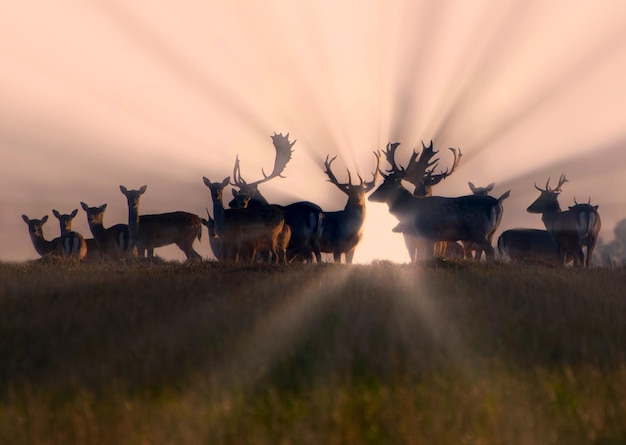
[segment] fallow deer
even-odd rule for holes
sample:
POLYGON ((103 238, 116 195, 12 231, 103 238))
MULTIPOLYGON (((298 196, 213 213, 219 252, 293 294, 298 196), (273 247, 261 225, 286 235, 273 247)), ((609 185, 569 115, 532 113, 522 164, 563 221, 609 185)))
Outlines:
MULTIPOLYGON (((498 210, 498 214, 493 227, 488 236, 489 243, 492 245, 493 237, 500 224, 504 210, 503 208, 502 201, 510 195, 510 190, 502 195, 501 199, 499 199, 500 203, 498 210)), ((489 196, 489 192, 493 190, 495 183, 491 183, 484 187, 477 187, 471 182, 467 182, 473 195, 484 196, 489 196)), ((483 252, 473 245, 469 244, 464 246, 465 256, 474 257, 476 260, 480 260, 483 252), (472 252, 476 252, 474 256, 472 254, 472 252)))
POLYGON ((497 243, 498 251, 501 258, 505 260, 508 259, 512 261, 530 261, 544 263, 557 263, 557 247, 548 231, 544 230, 527 228, 515 228, 504 231, 499 237, 497 243))
POLYGON ((202 232, 202 224, 200 219, 196 214, 180 211, 158 214, 140 215, 138 210, 140 197, 148 187, 144 185, 138 190, 129 190, 120 184, 120 191, 126 196, 129 210, 129 236, 131 249, 136 246, 138 255, 143 257, 146 252, 148 257, 154 256, 154 249, 160 247, 174 244, 182 250, 188 260, 201 260, 202 256, 193 249, 193 244, 196 238, 200 241, 202 232))
MULTIPOLYGON (((323 228, 323 210, 317 205, 307 201, 301 201, 284 206, 272 205, 282 210, 284 215, 285 223, 291 230, 289 245, 290 257, 297 255, 311 262, 314 256, 319 264, 321 257, 319 243, 323 228)), ((291 158, 292 148, 296 141, 290 142, 289 135, 273 134, 272 139, 276 152, 274 168, 271 174, 267 175, 262 171, 264 178, 253 182, 246 182, 241 175, 240 162, 238 156, 234 165, 232 185, 238 189, 234 194, 234 198, 229 203, 229 208, 241 208, 244 200, 249 199, 248 207, 252 209, 271 205, 260 192, 258 186, 276 177, 282 177, 282 172, 291 158)))
POLYGON ((132 256, 130 245, 128 226, 127 224, 117 224, 107 228, 104 227, 103 222, 104 214, 107 207, 106 203, 97 207, 90 207, 85 202, 80 202, 82 209, 86 212, 88 224, 103 258, 107 259, 116 260, 126 258, 132 256))
POLYGON ((240 261, 240 254, 247 259, 254 260, 257 251, 262 252, 270 252, 270 257, 275 261, 285 262, 286 260, 277 249, 279 235, 285 223, 282 211, 274 206, 268 206, 249 208, 225 209, 223 205, 223 191, 230 182, 230 177, 226 177, 222 182, 212 182, 208 177, 203 177, 204 184, 210 189, 213 203, 214 224, 215 232, 222 240, 224 247, 224 260, 229 261, 240 261))
POLYGON ((70 256, 76 256, 81 259, 86 257, 89 253, 87 241, 81 234, 72 230, 72 223, 78 212, 78 209, 73 210, 70 214, 63 214, 52 208, 53 215, 59 220, 60 230, 61 242, 68 245, 67 250, 77 251, 75 254, 70 254, 70 256))
MULTIPOLYGON (((434 158, 438 151, 434 150, 432 140, 428 147, 422 142, 423 149, 420 153, 413 151, 406 168, 398 166, 396 159, 396 151, 401 143, 388 143, 383 153, 391 168, 386 171, 393 174, 401 172, 404 180, 414 185, 413 195, 420 197, 432 196, 433 187, 452 174, 458 166, 462 156, 460 149, 448 148, 453 154, 454 160, 451 168, 441 172, 435 173, 440 158, 434 158)), ((445 255, 448 249, 455 256, 457 246, 446 247, 445 242, 437 242, 434 246, 424 245, 424 239, 408 232, 404 231, 404 226, 400 224, 394 228, 394 231, 403 233, 406 247, 412 263, 416 261, 422 251, 428 256, 432 256, 431 247, 436 255, 445 255)))
MULTIPOLYGON (((591 266, 591 254, 587 263, 582 249, 583 243, 593 243, 595 246, 596 228, 599 232, 599 215, 593 206, 581 207, 574 206, 573 210, 562 211, 558 202, 558 196, 561 192, 561 187, 569 180, 562 174, 556 187, 551 189, 549 177, 544 190, 535 184, 535 188, 540 192, 540 196, 526 209, 530 213, 542 213, 542 221, 557 247, 557 257, 560 265, 566 266, 568 252, 573 255, 575 265, 591 266)), ((587 248, 589 254, 589 244, 587 248)))
POLYGON ((43 233, 43 225, 48 221, 48 216, 46 215, 40 219, 31 219, 22 214, 22 218, 28 226, 29 234, 34 247, 38 254, 43 257, 54 256, 58 256, 68 258, 82 259, 86 253, 86 248, 84 248, 84 240, 76 236, 74 232, 70 232, 57 238, 50 240, 45 239, 43 233))
POLYGON ((404 227, 407 233, 424 239, 430 247, 437 241, 452 241, 472 242, 485 252, 488 260, 494 260, 494 250, 487 238, 498 215, 498 207, 506 195, 498 199, 488 196, 477 196, 471 195, 454 198, 438 197, 416 197, 403 187, 402 182, 406 170, 395 166, 394 171, 387 175, 380 171, 385 181, 367 198, 373 202, 382 202, 388 205, 390 213, 396 217, 404 227))
POLYGON ((201 219, 202 224, 206 226, 208 231, 209 243, 214 256, 215 256, 216 260, 221 261, 225 261, 224 249, 224 245, 223 241, 217 234, 215 230, 215 220, 211 216, 208 209, 206 209, 207 215, 207 219, 201 219))
POLYGON ((366 214, 365 195, 375 186, 380 165, 380 157, 378 153, 374 152, 377 160, 372 181, 366 183, 359 174, 359 184, 352 185, 351 173, 348 169, 348 183, 340 183, 331 170, 331 165, 336 156, 329 160, 329 155, 324 162, 325 172, 331 183, 348 196, 348 200, 343 211, 324 212, 324 224, 323 231, 320 241, 320 252, 333 253, 333 258, 336 263, 341 263, 341 254, 344 254, 346 263, 351 265, 356 248, 362 237, 362 229, 366 214))
POLYGON ((577 203, 575 200, 575 205, 569 207, 569 212, 574 213, 578 221, 582 223, 583 227, 586 226, 585 233, 583 237, 582 244, 586 251, 585 256, 585 266, 589 268, 592 266, 592 257, 601 227, 601 219, 598 210, 599 206, 591 204, 591 198, 588 203, 577 203))

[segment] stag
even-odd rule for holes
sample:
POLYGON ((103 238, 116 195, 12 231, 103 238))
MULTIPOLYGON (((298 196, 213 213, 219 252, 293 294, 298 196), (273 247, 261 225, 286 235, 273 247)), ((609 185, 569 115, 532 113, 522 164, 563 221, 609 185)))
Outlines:
POLYGON ((307 261, 312 261, 314 256, 317 262, 321 262, 321 256, 319 244, 323 229, 323 210, 317 205, 307 201, 296 202, 285 206, 271 205, 259 191, 258 186, 276 177, 283 177, 282 173, 291 158, 292 148, 296 141, 290 142, 289 135, 273 134, 272 139, 276 154, 273 171, 267 176, 262 169, 263 179, 252 182, 245 181, 241 175, 240 161, 237 156, 233 172, 233 178, 232 185, 238 189, 233 191, 234 198, 229 202, 229 207, 234 209, 243 207, 246 200, 249 209, 262 208, 272 206, 279 209, 283 212, 285 223, 291 230, 289 245, 290 256, 299 256, 307 261))
POLYGON ((143 257, 147 253, 147 257, 153 257, 155 248, 162 247, 167 245, 174 244, 180 248, 186 256, 187 260, 201 260, 202 256, 193 249, 193 243, 196 239, 201 240, 202 226, 200 218, 196 215, 187 212, 179 211, 159 214, 139 215, 139 200, 148 187, 144 185, 138 190, 129 190, 120 184, 120 191, 126 196, 129 210, 129 236, 131 251, 136 248, 139 256, 143 257))
MULTIPOLYGON (((503 194, 500 200, 500 205, 498 208, 498 214, 491 231, 488 236, 489 243, 492 244, 493 237, 500 224, 504 210, 501 202, 510 195, 510 190, 503 194)), ((489 196, 489 192, 491 192, 495 186, 495 183, 491 183, 484 187, 477 187, 471 182, 467 182, 473 195, 482 196, 489 196)), ((469 256, 472 257, 472 252, 475 252, 474 259, 480 260, 483 252, 475 247, 477 246, 471 245, 464 245, 465 256, 469 256)))
POLYGON ((248 208, 225 209, 223 203, 223 191, 230 182, 230 177, 226 177, 222 182, 213 182, 206 177, 202 177, 205 185, 210 189, 213 202, 214 224, 215 233, 223 241, 224 257, 225 261, 237 261, 241 259, 254 260, 257 252, 269 252, 271 258, 277 261, 285 262, 284 251, 282 256, 278 249, 278 239, 285 223, 282 211, 278 208, 271 206, 248 208))
POLYGON ((346 263, 351 265, 356 248, 362 237, 362 229, 366 214, 365 201, 365 194, 372 190, 376 183, 380 162, 380 156, 375 151, 376 163, 372 181, 366 182, 358 175, 360 183, 353 185, 350 172, 348 169, 348 183, 339 182, 330 167, 336 156, 331 159, 327 156, 324 163, 325 173, 328 177, 328 181, 335 185, 340 190, 348 196, 348 200, 343 210, 332 212, 324 212, 324 224, 323 231, 320 241, 320 252, 332 253, 335 263, 341 263, 341 254, 344 254, 346 263))
POLYGON ((22 215, 22 219, 26 222, 33 245, 38 254, 43 257, 54 256, 60 256, 66 258, 70 258, 81 259, 85 257, 86 253, 86 247, 84 239, 74 232, 69 232, 58 237, 52 240, 45 240, 43 233, 43 225, 48 221, 48 216, 46 215, 40 219, 29 219, 26 215, 22 215))
POLYGON ((571 210, 562 211, 557 198, 561 192, 561 187, 568 181, 562 173, 555 188, 551 188, 549 184, 549 177, 544 190, 535 184, 535 188, 540 192, 540 196, 527 208, 528 213, 542 213, 542 221, 557 247, 557 257, 560 265, 565 266, 568 254, 573 255, 575 265, 591 266, 591 253, 600 228, 599 215, 596 207, 589 205, 574 205, 571 210), (587 247, 588 257, 586 261, 582 248, 584 243, 587 247))
POLYGON ((498 207, 506 196, 504 195, 498 199, 488 196, 477 196, 471 195, 454 198, 438 197, 417 197, 410 193, 402 184, 405 173, 404 169, 395 168, 393 172, 387 175, 380 171, 385 181, 367 198, 373 202, 379 202, 388 204, 390 213, 398 219, 407 233, 425 240, 428 246, 433 246, 436 241, 456 242, 457 241, 473 243, 485 252, 488 260, 494 260, 494 250, 489 241, 488 236, 498 216, 498 207))
POLYGON ((107 205, 106 203, 97 207, 90 207, 85 202, 80 202, 82 209, 86 212, 88 225, 103 258, 107 259, 116 260, 132 256, 130 245, 128 224, 117 224, 107 228, 104 227, 103 220, 107 205))
MULTIPOLYGON (((449 148, 453 154, 454 160, 451 168, 435 174, 439 159, 434 156, 439 152, 434 150, 432 139, 428 147, 422 142, 423 149, 420 153, 413 151, 406 168, 399 166, 396 161, 396 152, 400 143, 388 143, 383 153, 390 166, 388 173, 402 175, 402 179, 410 183, 414 186, 413 196, 421 197, 432 196, 432 188, 452 174, 458 166, 462 156, 461 149, 449 148)), ((457 252, 456 246, 452 246, 448 249, 444 242, 439 242, 434 246, 424 246, 424 240, 413 234, 409 225, 405 231, 404 226, 400 224, 394 228, 394 231, 403 233, 406 247, 412 262, 416 261, 421 250, 427 249, 426 255, 431 256, 431 247, 435 249, 437 254, 456 256, 457 252)))

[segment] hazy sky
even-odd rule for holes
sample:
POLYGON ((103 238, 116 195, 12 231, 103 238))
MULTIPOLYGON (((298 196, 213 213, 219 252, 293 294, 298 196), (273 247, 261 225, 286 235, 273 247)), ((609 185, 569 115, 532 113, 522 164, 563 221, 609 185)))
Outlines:
MULTIPOLYGON (((27 1, 3 2, 0 25, 0 260, 12 261, 38 258, 20 215, 51 217, 44 229, 47 238, 58 237, 58 225, 50 209, 68 213, 83 201, 92 206, 108 203, 105 226, 127 221, 127 209, 118 185, 134 188, 148 184, 139 209, 143 214, 183 210, 203 215, 205 207, 211 208, 210 195, 201 178, 220 180, 231 174, 235 156, 239 153, 245 179, 259 179, 262 166, 268 172, 273 162, 272 132, 288 132, 298 142, 283 179, 276 179, 261 188, 272 202, 314 201, 328 211, 343 208, 345 196, 325 180, 321 163, 327 154, 338 155, 335 172, 342 181, 347 167, 369 178, 374 164, 372 152, 390 141, 402 142, 401 157, 408 158, 412 149, 433 138, 444 168, 452 160, 447 147, 459 147, 464 155, 459 169, 434 191, 450 197, 468 193, 467 181, 480 185, 496 182, 495 196, 511 188, 500 231, 513 227, 542 227, 539 216, 524 211, 537 194, 532 183, 544 184, 549 175, 555 180, 563 171, 569 178, 561 197, 562 206, 590 198, 599 205, 603 223, 602 238, 611 239, 615 222, 626 217, 626 8, 625 1, 403 1, 347 0, 286 1, 114 1, 88 2, 57 0, 53 2, 27 1)), ((357 260, 363 262, 376 258, 408 261, 401 236, 390 231, 395 224, 385 205, 371 203, 357 260)), ((80 209, 74 229, 89 236, 85 213, 80 209)), ((210 257, 206 231, 197 251, 210 257)), ((159 251, 167 258, 183 258, 175 248, 159 251)))

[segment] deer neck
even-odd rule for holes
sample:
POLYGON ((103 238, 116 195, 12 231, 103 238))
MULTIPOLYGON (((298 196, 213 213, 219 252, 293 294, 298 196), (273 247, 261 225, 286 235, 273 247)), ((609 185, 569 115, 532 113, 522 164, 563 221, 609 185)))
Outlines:
POLYGON ((548 231, 552 231, 555 222, 558 217, 562 212, 558 201, 556 201, 548 207, 542 214, 542 220, 545 226, 548 231))
POLYGON ((96 223, 89 221, 89 224, 90 230, 93 236, 97 241, 101 239, 106 229, 104 227, 102 221, 96 223))
POLYGON ((404 214, 413 207, 416 197, 403 187, 399 187, 390 197, 387 203, 389 208, 390 213, 396 216, 399 214, 404 214))
POLYGON ((362 194, 355 196, 349 196, 348 200, 344 209, 345 214, 356 219, 363 220, 366 214, 365 200, 365 196, 362 194))
POLYGON ((44 256, 50 253, 54 250, 55 245, 55 241, 47 241, 41 234, 40 236, 30 233, 31 240, 35 249, 39 255, 44 256))
POLYGON ((129 237, 131 246, 134 246, 138 244, 139 223, 139 219, 138 206, 129 206, 128 227, 129 237))
POLYGON ((219 235, 223 231, 225 218, 225 208, 224 208, 221 194, 215 194, 212 196, 213 204, 213 210, 214 228, 215 232, 219 235))

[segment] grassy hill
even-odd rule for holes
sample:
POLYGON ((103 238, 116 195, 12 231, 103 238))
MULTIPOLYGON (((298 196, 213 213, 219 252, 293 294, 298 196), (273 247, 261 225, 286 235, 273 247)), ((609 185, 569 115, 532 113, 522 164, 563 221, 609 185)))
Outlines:
POLYGON ((287 266, 166 263, 158 260, 110 264, 68 264, 40 261, 16 264, 0 263, 0 443, 75 444, 143 443, 356 444, 544 444, 626 444, 626 269, 559 270, 533 265, 522 266, 435 261, 416 266, 381 263, 351 266, 329 264, 287 266))

